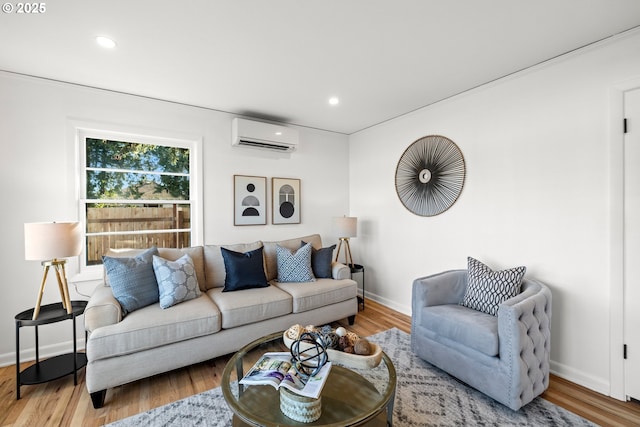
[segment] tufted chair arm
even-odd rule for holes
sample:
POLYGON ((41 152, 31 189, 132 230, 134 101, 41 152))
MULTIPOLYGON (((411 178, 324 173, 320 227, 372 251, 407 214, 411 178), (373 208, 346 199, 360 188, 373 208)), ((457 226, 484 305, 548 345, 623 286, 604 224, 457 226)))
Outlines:
POLYGON ((504 368, 511 374, 508 395, 513 400, 508 406, 518 408, 544 391, 549 385, 550 330, 552 307, 552 299, 550 290, 543 284, 534 280, 524 279, 522 286, 522 292, 517 296, 508 300, 501 305, 498 311, 498 328, 500 351, 500 358, 504 368))

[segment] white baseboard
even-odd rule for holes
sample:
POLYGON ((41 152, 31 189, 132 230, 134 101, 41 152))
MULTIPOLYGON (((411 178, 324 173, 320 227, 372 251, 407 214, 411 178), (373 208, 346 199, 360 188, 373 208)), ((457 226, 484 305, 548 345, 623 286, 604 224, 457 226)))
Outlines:
POLYGON ((609 382, 605 379, 597 377, 563 364, 550 360, 550 372, 562 378, 606 396, 611 396, 609 382))
POLYGON ((392 309, 406 315, 411 316, 411 307, 402 305, 373 293, 366 291, 366 298, 374 301, 392 309))

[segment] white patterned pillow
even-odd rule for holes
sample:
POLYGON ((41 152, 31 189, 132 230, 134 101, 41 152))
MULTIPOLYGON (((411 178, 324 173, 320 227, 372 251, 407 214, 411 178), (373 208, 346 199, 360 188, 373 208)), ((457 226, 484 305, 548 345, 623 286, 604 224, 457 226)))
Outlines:
POLYGON ((316 281, 312 269, 311 261, 312 247, 310 243, 307 243, 294 252, 277 244, 276 249, 278 276, 278 282, 307 282, 316 281))
POLYGON ((182 302, 199 297, 201 293, 198 283, 193 261, 189 255, 185 254, 176 261, 171 261, 155 255, 153 257, 153 267, 158 285, 159 293, 159 300, 161 308, 165 309, 182 302))
POLYGON ((468 257, 468 283, 465 295, 460 305, 496 316, 497 316, 499 305, 510 298, 514 297, 520 293, 522 279, 526 271, 526 267, 522 266, 506 270, 494 271, 481 262, 471 257, 468 257))

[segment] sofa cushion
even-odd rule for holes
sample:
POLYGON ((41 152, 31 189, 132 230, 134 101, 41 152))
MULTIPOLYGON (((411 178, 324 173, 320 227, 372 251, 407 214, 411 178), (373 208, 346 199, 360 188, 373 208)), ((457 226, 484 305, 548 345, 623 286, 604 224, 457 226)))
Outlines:
POLYGON ((229 250, 242 253, 248 252, 264 246, 261 241, 251 242, 253 243, 226 245, 207 245, 203 247, 204 255, 204 268, 206 279, 204 289, 201 282, 201 290, 208 290, 217 287, 224 287, 225 283, 226 274, 224 261, 221 250, 223 247, 229 250))
POLYGON ((180 304, 179 309, 173 310, 162 310, 158 304, 151 305, 131 313, 120 322, 116 324, 102 327, 92 331, 87 350, 89 360, 93 361, 104 358, 109 358, 137 352, 218 332, 221 326, 220 312, 210 298, 203 294, 199 297, 180 304))
MULTIPOLYGON (((336 247, 335 244, 325 248, 317 249, 312 247, 311 261, 313 274, 317 278, 332 278, 332 264, 333 252, 336 247)), ((301 247, 307 243, 303 239, 301 242, 301 247)))
POLYGON ((288 283, 272 282, 273 285, 281 289, 292 296, 293 300, 293 312, 298 313, 344 301, 357 297, 357 283, 350 279, 341 280, 327 279, 318 279, 312 283, 288 283))
POLYGON ((497 316, 499 305, 508 299, 518 295, 520 291, 522 279, 526 271, 526 267, 522 266, 500 271, 494 271, 481 262, 471 257, 468 257, 468 285, 463 300, 460 304, 466 307, 485 312, 492 315, 497 316))
POLYGON ((278 282, 307 282, 316 281, 312 271, 311 260, 312 248, 311 244, 306 244, 296 250, 290 250, 279 245, 276 246, 278 269, 278 282))
POLYGON ((227 292, 257 288, 261 288, 269 286, 264 271, 263 248, 261 247, 257 249, 243 253, 233 251, 225 248, 221 248, 226 272, 223 292, 227 292))
POLYGON ((128 257, 116 258, 108 256, 103 256, 103 263, 105 271, 112 289, 113 294, 120 304, 125 315, 136 310, 154 303, 158 302, 159 298, 158 286, 153 268, 153 256, 158 254, 157 248, 154 246, 131 258, 128 257))
POLYGON ((176 261, 171 261, 158 256, 153 255, 153 266, 159 290, 159 300, 161 308, 165 309, 182 302, 199 297, 201 293, 195 271, 193 262, 189 255, 185 254, 176 261))
POLYGON ((498 325, 498 317, 456 304, 448 304, 425 307, 421 310, 421 326, 451 340, 490 356, 497 356, 499 352, 498 325))
POLYGON ((279 245, 294 251, 299 248, 302 240, 311 244, 315 249, 322 249, 322 244, 320 236, 321 235, 316 234, 307 236, 279 241, 265 242, 264 243, 265 268, 267 276, 267 280, 270 281, 277 279, 278 275, 276 246, 279 245))
POLYGON ((279 289, 273 286, 262 288, 249 289, 238 292, 223 292, 222 288, 213 288, 206 293, 213 300, 220 310, 222 319, 222 328, 227 329, 285 315, 291 313, 292 309, 292 300, 291 296, 279 289))

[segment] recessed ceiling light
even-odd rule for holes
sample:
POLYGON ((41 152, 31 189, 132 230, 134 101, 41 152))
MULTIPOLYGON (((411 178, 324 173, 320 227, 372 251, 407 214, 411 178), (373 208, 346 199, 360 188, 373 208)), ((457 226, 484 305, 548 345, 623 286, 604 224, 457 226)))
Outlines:
POLYGON ((110 49, 112 49, 116 47, 116 42, 113 40, 107 37, 103 36, 97 36, 95 39, 98 44, 102 47, 110 49))
POLYGON ((338 97, 331 97, 328 102, 329 102, 330 105, 338 105, 340 101, 338 97))

